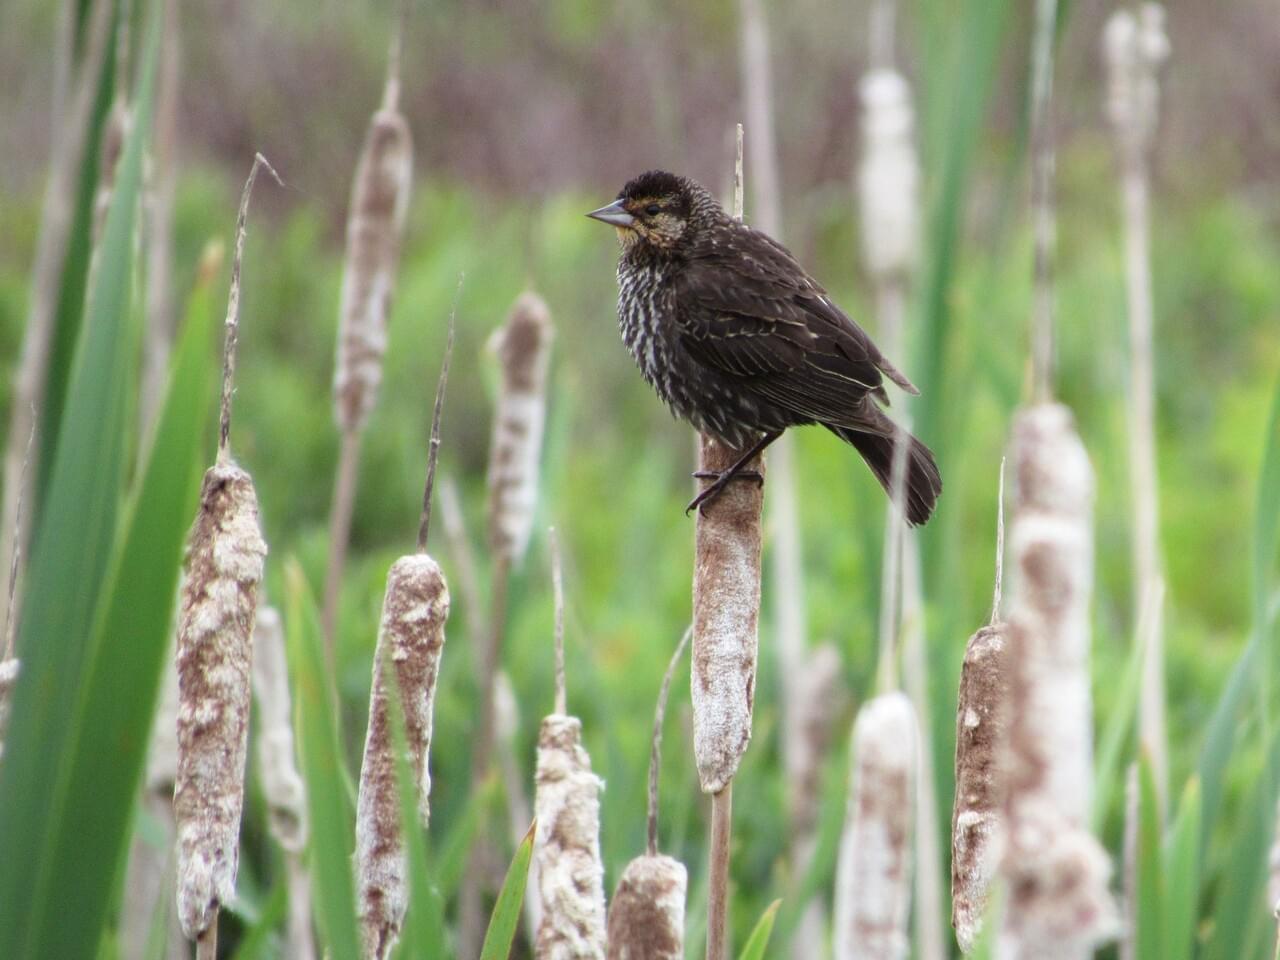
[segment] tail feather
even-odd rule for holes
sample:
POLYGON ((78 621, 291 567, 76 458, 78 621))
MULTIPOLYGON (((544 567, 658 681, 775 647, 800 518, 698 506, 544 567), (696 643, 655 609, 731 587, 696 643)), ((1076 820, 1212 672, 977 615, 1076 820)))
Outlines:
MULTIPOLYGON (((909 444, 903 485, 904 509, 908 522, 913 526, 923 525, 930 518, 942 489, 942 481, 933 455, 927 446, 913 436, 905 435, 909 444)), ((857 449, 884 489, 892 497, 892 478, 895 441, 894 433, 869 433, 830 424, 828 428, 857 449)))

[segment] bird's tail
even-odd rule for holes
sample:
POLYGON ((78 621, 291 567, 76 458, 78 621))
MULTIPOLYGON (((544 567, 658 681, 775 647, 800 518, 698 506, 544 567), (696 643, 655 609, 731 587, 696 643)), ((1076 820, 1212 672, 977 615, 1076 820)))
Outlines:
MULTIPOLYGON (((906 439, 909 444, 903 482, 906 518, 912 526, 924 524, 930 518, 942 489, 941 477, 932 453, 927 446, 913 436, 906 434, 906 439)), ((892 425, 886 416, 883 423, 875 426, 888 426, 888 431, 876 433, 865 432, 845 427, 828 425, 829 429, 857 449, 884 489, 892 497, 892 479, 895 439, 892 425)))

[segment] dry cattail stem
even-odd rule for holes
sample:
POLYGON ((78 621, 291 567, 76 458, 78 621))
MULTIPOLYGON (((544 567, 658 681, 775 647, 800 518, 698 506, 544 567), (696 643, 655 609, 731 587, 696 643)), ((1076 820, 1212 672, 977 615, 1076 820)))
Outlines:
POLYGON ((1054 350, 1053 321, 1053 260, 1056 237, 1053 197, 1054 156, 1051 116, 1053 77, 1053 45, 1057 15, 1057 0, 1036 0, 1032 58, 1031 123, 1031 201, 1034 239, 1033 302, 1031 337, 1032 394, 1036 403, 1047 403, 1052 395, 1052 377, 1054 350))
MULTIPOLYGON (((1129 329, 1128 437, 1133 528, 1134 620, 1141 619, 1145 594, 1163 579, 1158 530, 1158 492, 1155 440, 1155 396, 1153 349, 1154 319, 1150 251, 1149 158, 1158 116, 1158 71, 1169 53, 1162 6, 1145 2, 1135 11, 1119 8, 1107 21, 1103 47, 1109 67, 1108 111, 1116 136, 1121 168, 1129 329)), ((1139 721, 1140 740, 1151 758, 1158 792, 1162 801, 1167 793, 1168 764, 1165 707, 1163 635, 1157 608, 1144 658, 1139 721)))
POLYGON ((835 960, 895 960, 906 957, 909 945, 908 924, 912 889, 911 858, 917 763, 918 723, 910 700, 899 691, 876 696, 860 710, 853 730, 851 786, 838 866, 835 909, 835 960))
POLYGON ((961 670, 956 723, 955 796, 952 824, 952 921, 960 947, 965 954, 973 948, 984 918, 989 887, 999 865, 1003 838, 1004 774, 1001 755, 1006 745, 1009 686, 1005 625, 997 623, 980 628, 968 641, 961 670))
POLYGON ((543 910, 534 952, 538 960, 589 960, 606 956, 606 925, 602 865, 599 847, 599 795, 604 783, 592 772, 589 756, 581 744, 582 722, 575 717, 552 713, 542 721, 537 750, 535 809, 538 828, 534 857, 538 865, 538 890, 543 910))
POLYGON ((217 910, 234 896, 250 703, 250 668, 253 625, 266 548, 259 529, 257 500, 250 475, 230 461, 217 463, 205 474, 199 514, 190 540, 186 579, 181 602, 177 659, 179 683, 178 758, 174 802, 178 847, 178 912, 185 936, 194 940, 216 927, 217 910))
POLYGON ((225 327, 218 460, 204 475, 199 512, 189 541, 186 575, 180 603, 177 657, 178 686, 177 739, 178 744, 174 799, 178 862, 178 915, 185 935, 207 954, 216 942, 216 919, 221 905, 234 896, 249 716, 252 637, 259 588, 267 549, 260 532, 256 495, 250 475, 231 460, 229 445, 232 388, 239 317, 240 276, 250 195, 260 165, 276 176, 262 154, 256 155, 241 197, 225 327))
POLYGON ((425 826, 428 817, 430 782, 428 759, 431 738, 433 702, 449 607, 449 593, 439 565, 427 554, 412 554, 399 558, 389 570, 375 657, 369 716, 357 809, 357 839, 358 895, 366 956, 381 958, 387 956, 398 935, 407 904, 406 863, 400 825, 400 809, 390 703, 394 682, 403 708, 406 740, 418 798, 418 811, 425 826))
MULTIPOLYGON (((412 182, 413 146, 408 124, 397 108, 399 58, 396 54, 389 66, 383 105, 372 115, 356 168, 349 206, 334 380, 335 419, 342 437, 330 523, 330 555, 326 578, 323 617, 327 656, 332 671, 338 601, 355 497, 360 435, 377 402, 387 341, 387 326, 412 182)), ((398 50, 401 24, 393 36, 393 50, 398 50)))
POLYGON ((1011 691, 1006 811, 1007 848, 1002 867, 1010 892, 1001 939, 1011 960, 1084 957, 1116 931, 1116 911, 1107 886, 1111 870, 1107 855, 1086 828, 1090 802, 1092 769, 1092 726, 1089 667, 1089 610, 1093 571, 1092 530, 1093 473, 1068 409, 1055 404, 1026 408, 1015 420, 1013 439, 1015 498, 1010 540, 1016 593, 1007 633, 1011 691))

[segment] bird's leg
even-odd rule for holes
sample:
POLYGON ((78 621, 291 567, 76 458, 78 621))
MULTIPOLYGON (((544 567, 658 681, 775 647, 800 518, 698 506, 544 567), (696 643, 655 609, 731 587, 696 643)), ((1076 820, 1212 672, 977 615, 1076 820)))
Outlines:
POLYGON ((723 472, 707 471, 697 471, 692 476, 701 479, 713 479, 714 481, 699 493, 686 507, 686 515, 696 507, 704 511, 706 505, 717 497, 734 478, 751 479, 759 484, 763 484, 763 476, 757 471, 744 469, 748 463, 761 453, 773 442, 781 436, 782 430, 767 432, 742 456, 723 472))

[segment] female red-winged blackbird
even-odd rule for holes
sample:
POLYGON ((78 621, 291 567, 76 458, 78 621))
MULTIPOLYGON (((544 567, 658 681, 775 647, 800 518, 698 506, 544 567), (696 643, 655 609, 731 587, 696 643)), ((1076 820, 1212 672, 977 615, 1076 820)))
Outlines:
MULTIPOLYGON (((729 217, 709 192, 693 180, 653 170, 628 182, 614 202, 587 215, 616 227, 620 242, 618 315, 622 337, 645 377, 675 414, 734 449, 751 449, 690 504, 690 509, 712 498, 759 452, 790 426, 819 423, 856 448, 888 492, 892 482, 895 426, 879 405, 889 403, 881 374, 912 394, 919 392, 879 351, 866 333, 842 311, 779 242, 729 217)), ((903 432, 909 443, 904 466, 905 514, 911 524, 923 524, 932 513, 943 484, 929 448, 903 432)))

